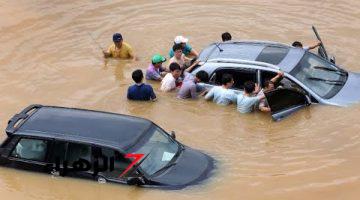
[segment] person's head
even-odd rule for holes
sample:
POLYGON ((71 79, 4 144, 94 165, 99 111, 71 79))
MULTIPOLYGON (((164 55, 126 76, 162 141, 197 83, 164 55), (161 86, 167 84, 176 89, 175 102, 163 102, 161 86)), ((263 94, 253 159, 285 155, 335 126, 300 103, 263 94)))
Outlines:
POLYGON ((132 77, 132 78, 135 82, 136 83, 141 83, 143 79, 143 74, 142 70, 138 69, 134 71, 133 70, 132 77))
POLYGON ((186 38, 180 35, 181 36, 176 36, 174 40, 174 44, 181 44, 183 48, 184 48, 187 42, 188 42, 188 38, 186 38))
POLYGON ((222 85, 227 88, 231 88, 232 87, 234 83, 233 76, 229 74, 224 74, 222 77, 222 85))
POLYGON ((155 54, 152 58, 152 63, 155 68, 159 68, 163 65, 161 64, 166 61, 166 58, 163 56, 159 54, 155 54))
POLYGON ((174 44, 173 46, 174 56, 178 59, 180 59, 182 55, 183 51, 183 48, 182 44, 174 44))
POLYGON ((221 38, 222 36, 222 40, 223 42, 230 41, 232 38, 231 34, 229 32, 226 32, 222 33, 222 34, 221 38))
POLYGON ((292 44, 293 47, 302 48, 303 46, 303 44, 302 43, 298 41, 294 41, 292 44))
POLYGON ((255 83, 252 81, 248 81, 244 83, 244 89, 247 94, 250 94, 254 92, 255 90, 255 83))
POLYGON ((265 80, 264 84, 264 88, 266 91, 273 90, 275 87, 274 83, 270 80, 265 80))
POLYGON ((171 63, 169 66, 170 71, 174 78, 176 79, 180 77, 181 73, 181 69, 179 64, 174 62, 175 63, 171 63))
POLYGON ((209 81, 209 77, 208 73, 203 70, 202 70, 198 72, 197 72, 195 76, 195 81, 196 83, 203 82, 207 82, 209 81))
POLYGON ((113 36, 113 41, 117 48, 121 48, 123 40, 123 39, 122 35, 119 33, 114 33, 113 36))

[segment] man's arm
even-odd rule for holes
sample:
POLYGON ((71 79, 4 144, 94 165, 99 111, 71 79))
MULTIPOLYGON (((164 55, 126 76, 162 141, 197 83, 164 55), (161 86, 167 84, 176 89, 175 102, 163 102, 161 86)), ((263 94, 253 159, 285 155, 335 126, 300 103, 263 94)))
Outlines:
POLYGON ((204 100, 211 100, 213 98, 214 94, 214 89, 216 87, 211 88, 209 92, 206 94, 204 98, 206 99, 204 100))
POLYGON ((320 46, 321 45, 321 41, 318 41, 317 43, 311 46, 309 46, 309 50, 315 49, 316 48, 320 46))
POLYGON ((278 72, 278 74, 270 80, 272 83, 276 83, 278 80, 284 76, 284 72, 278 72))
POLYGON ((190 55, 194 57, 198 57, 199 55, 197 51, 193 49, 192 48, 189 54, 190 55))
POLYGON ((200 61, 198 60, 196 61, 184 71, 189 72, 200 62, 200 61))
POLYGON ((157 99, 157 98, 152 87, 150 85, 150 96, 152 101, 156 101, 157 99))

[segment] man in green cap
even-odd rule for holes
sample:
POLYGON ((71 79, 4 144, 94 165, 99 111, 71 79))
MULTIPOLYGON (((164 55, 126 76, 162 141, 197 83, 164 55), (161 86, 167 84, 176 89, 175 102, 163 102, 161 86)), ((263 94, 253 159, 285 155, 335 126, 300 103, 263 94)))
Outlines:
POLYGON ((151 63, 146 71, 146 79, 149 80, 153 80, 160 81, 162 80, 162 76, 166 74, 165 70, 162 66, 162 63, 166 61, 166 58, 163 56, 159 54, 157 54, 152 57, 152 63, 151 63))

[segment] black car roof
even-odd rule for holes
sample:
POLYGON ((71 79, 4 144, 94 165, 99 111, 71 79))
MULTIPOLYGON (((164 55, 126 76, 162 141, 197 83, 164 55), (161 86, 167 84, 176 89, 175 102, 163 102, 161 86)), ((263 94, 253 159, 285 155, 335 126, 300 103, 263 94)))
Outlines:
MULTIPOLYGON (((62 139, 103 145, 116 147, 124 151, 134 145, 143 136, 153 123, 151 121, 141 118, 119 114, 96 111, 80 109, 69 108, 49 106, 37 106, 32 113, 27 116, 25 114, 24 121, 15 131, 8 127, 7 129, 7 133, 11 132, 16 135, 23 135, 62 139)), ((31 106, 22 111, 19 115, 23 115, 30 110, 31 110, 31 106)))

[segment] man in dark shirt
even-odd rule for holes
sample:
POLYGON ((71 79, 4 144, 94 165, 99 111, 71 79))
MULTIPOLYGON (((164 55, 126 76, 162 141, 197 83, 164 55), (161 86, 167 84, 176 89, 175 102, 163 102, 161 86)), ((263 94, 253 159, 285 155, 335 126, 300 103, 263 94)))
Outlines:
POLYGON ((150 100, 154 101, 156 100, 156 96, 151 86, 143 83, 143 72, 139 69, 137 70, 135 70, 132 74, 132 78, 135 82, 136 83, 128 88, 127 98, 130 100, 148 101, 150 100))

